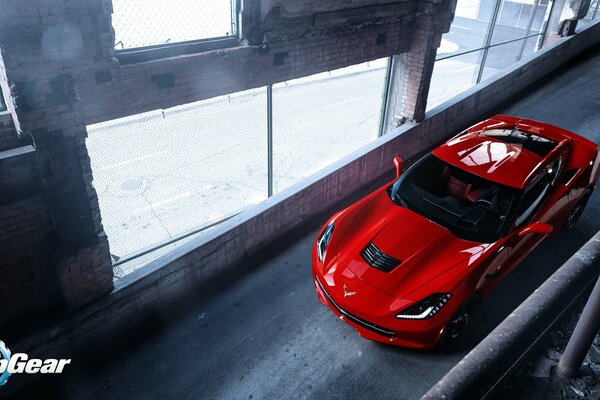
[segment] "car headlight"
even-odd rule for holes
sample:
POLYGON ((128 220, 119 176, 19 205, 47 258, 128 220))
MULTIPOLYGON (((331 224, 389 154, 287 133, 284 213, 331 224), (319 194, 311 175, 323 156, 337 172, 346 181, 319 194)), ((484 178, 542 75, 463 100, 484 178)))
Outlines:
POLYGON ((436 293, 429 296, 404 310, 396 315, 396 318, 403 319, 418 319, 418 320, 430 318, 434 316, 447 302, 451 297, 451 293, 436 293))
POLYGON ((331 239, 332 233, 334 228, 334 224, 332 220, 323 231, 317 241, 317 254, 319 261, 323 262, 324 258, 326 249, 331 239))

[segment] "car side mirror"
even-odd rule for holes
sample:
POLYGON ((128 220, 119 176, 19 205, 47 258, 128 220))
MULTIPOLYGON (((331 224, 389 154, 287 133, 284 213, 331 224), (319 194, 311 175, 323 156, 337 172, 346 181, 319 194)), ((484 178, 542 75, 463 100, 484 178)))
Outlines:
POLYGON ((518 232, 518 236, 521 237, 531 233, 542 234, 548 234, 552 233, 553 229, 552 225, 546 223, 540 222, 537 222, 530 224, 525 227, 518 232))
POLYGON ((394 165, 396 170, 396 179, 400 177, 402 175, 403 171, 403 159, 400 157, 395 157, 393 160, 394 165))

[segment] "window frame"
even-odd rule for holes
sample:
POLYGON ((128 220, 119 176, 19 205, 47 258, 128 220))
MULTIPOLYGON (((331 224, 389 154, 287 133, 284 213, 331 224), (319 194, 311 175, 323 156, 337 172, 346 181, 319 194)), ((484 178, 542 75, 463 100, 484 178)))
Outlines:
POLYGON ((239 0, 230 0, 231 6, 231 16, 232 34, 224 36, 206 38, 187 41, 168 43, 124 49, 119 50, 115 48, 115 56, 123 66, 124 65, 166 58, 180 56, 233 47, 240 45, 240 32, 238 20, 239 0))
POLYGON ((550 188, 552 187, 551 182, 547 174, 547 170, 545 167, 540 174, 541 176, 534 181, 536 182, 528 187, 523 194, 515 211, 515 215, 514 226, 517 228, 526 225, 535 214, 546 198, 550 188), (546 186, 538 196, 534 199, 531 202, 524 211, 520 211, 525 201, 528 194, 532 191, 537 189, 538 185, 542 184, 546 186), (525 214, 526 214, 522 219, 520 218, 525 214))

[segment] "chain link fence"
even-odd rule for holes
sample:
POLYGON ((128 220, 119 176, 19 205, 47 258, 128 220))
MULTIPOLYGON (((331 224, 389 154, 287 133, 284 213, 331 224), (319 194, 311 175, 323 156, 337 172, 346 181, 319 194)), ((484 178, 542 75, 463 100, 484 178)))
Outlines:
POLYGON ((113 0, 113 24, 115 31, 116 50, 120 50, 213 38, 231 36, 236 34, 234 0, 228 0, 113 0))
MULTIPOLYGON (((261 88, 166 110, 161 110, 94 125, 88 127, 88 147, 105 230, 109 238, 113 259, 118 263, 147 252, 219 222, 267 197, 266 170, 266 89, 261 88)), ((140 262, 122 266, 114 272, 116 277, 124 276, 137 267, 140 262)))
POLYGON ((210 228, 268 197, 268 177, 273 176, 275 194, 377 138, 385 74, 386 59, 377 61, 274 85, 272 93, 273 115, 273 170, 268 170, 267 121, 267 88, 260 88, 169 109, 156 111, 89 126, 87 143, 105 230, 109 238, 117 280, 162 254, 180 245, 191 236, 204 234, 210 228))
POLYGON ((298 182, 377 138, 385 79, 386 58, 310 77, 273 85, 274 165, 273 177, 274 187, 274 194, 298 182))

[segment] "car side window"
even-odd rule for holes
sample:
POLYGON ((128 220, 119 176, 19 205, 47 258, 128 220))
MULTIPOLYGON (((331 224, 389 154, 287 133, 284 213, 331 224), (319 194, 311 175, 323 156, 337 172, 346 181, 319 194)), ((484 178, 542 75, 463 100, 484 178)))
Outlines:
POLYGON ((526 192, 519 204, 516 214, 515 226, 519 226, 529 219, 529 218, 543 201, 550 188, 552 181, 556 177, 552 177, 544 171, 544 175, 531 187, 526 192))
POLYGON ((561 183, 567 186, 579 171, 579 168, 571 168, 565 172, 561 180, 561 183))
POLYGON ((555 185, 556 182, 560 174, 561 169, 563 164, 563 157, 561 156, 562 157, 558 157, 555 161, 551 163, 547 169, 549 178, 551 185, 555 185))

